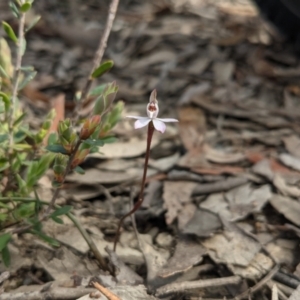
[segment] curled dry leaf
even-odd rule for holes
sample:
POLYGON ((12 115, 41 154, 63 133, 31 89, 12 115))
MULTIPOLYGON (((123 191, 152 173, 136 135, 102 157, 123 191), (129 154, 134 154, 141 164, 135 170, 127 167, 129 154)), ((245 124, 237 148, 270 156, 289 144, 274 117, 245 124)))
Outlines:
POLYGON ((218 151, 214 149, 213 149, 206 144, 204 148, 205 158, 209 161, 216 163, 223 164, 228 164, 237 163, 242 161, 245 160, 246 156, 244 154, 240 153, 231 153, 222 151, 218 151))

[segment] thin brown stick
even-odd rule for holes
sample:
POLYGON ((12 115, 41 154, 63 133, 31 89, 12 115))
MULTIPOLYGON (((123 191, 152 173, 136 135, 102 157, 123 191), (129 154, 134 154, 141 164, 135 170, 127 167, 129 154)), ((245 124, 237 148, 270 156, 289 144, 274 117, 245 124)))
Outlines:
POLYGON ((240 276, 231 276, 229 277, 219 278, 200 280, 194 281, 182 282, 178 283, 178 282, 165 285, 165 286, 161 287, 156 290, 155 296, 160 297, 162 297, 171 294, 181 292, 192 289, 197 289, 201 288, 221 286, 240 283, 242 279, 241 278, 240 276))
MULTIPOLYGON (((272 287, 275 283, 278 289, 278 293, 280 293, 280 291, 281 291, 289 297, 293 293, 295 289, 292 288, 273 279, 268 282, 267 285, 270 287, 272 287)), ((274 278, 276 276, 272 277, 274 278)))
POLYGON ((80 232, 83 237, 88 245, 90 249, 94 255, 99 264, 99 265, 102 269, 106 271, 107 270, 112 274, 113 272, 106 262, 105 260, 99 251, 96 245, 90 236, 75 216, 70 213, 67 213, 67 215, 71 220, 80 232))
MULTIPOLYGON (((277 284, 277 283, 272 282, 272 280, 271 280, 265 284, 269 287, 272 292, 272 299, 270 300, 288 300, 289 296, 288 298, 282 290, 281 290, 277 284)), ((291 295, 291 294, 292 293, 288 294, 291 295)))
MULTIPOLYGON (((25 292, 20 292, 12 293, 9 292, 0 294, 0 300, 41 300, 45 299, 52 300, 62 299, 67 300, 71 300, 79 298, 89 293, 97 291, 93 288, 78 287, 76 288, 68 288, 57 286, 51 286, 47 288, 48 283, 42 286, 38 286, 38 289, 25 292)), ((32 288, 35 286, 31 286, 32 288)))
POLYGON ((108 40, 113 24, 116 14, 119 2, 119 0, 112 0, 109 9, 108 17, 107 20, 103 34, 99 43, 98 49, 95 54, 93 62, 93 66, 91 71, 88 77, 85 85, 82 92, 81 97, 79 102, 78 100, 77 113, 80 108, 80 105, 85 101, 91 87, 92 83, 93 80, 92 75, 96 68, 98 68, 103 57, 107 44, 108 40))
POLYGON ((121 300, 121 298, 120 298, 116 295, 110 291, 106 288, 101 285, 97 282, 92 282, 92 285, 97 289, 109 300, 121 300))
POLYGON ((277 273, 279 269, 279 265, 275 265, 275 267, 263 278, 255 285, 246 291, 237 296, 230 300, 238 300, 245 299, 249 296, 248 295, 253 293, 257 291, 265 285, 269 280, 273 278, 273 276, 277 273))

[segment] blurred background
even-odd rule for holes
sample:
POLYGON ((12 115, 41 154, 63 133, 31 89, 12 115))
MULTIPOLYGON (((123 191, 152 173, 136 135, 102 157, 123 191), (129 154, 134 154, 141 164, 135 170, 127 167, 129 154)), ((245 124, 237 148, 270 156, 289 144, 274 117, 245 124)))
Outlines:
MULTIPOLYGON (((246 86, 256 88, 260 85, 256 82, 263 77, 272 78, 274 71, 270 61, 286 67, 296 64, 296 58, 291 50, 297 44, 299 19, 279 1, 256 1, 261 8, 261 15, 253 1, 243 0, 174 0, 152 1, 127 1, 121 1, 105 56, 115 62, 115 68, 101 80, 107 82, 116 79, 120 87, 119 98, 132 103, 144 102, 152 89, 157 88, 160 97, 168 104, 176 104, 181 101, 186 101, 185 92, 195 85, 206 84, 206 90, 213 88, 212 93, 221 94, 223 98, 229 97, 238 99, 246 86), (281 36, 272 24, 274 23, 281 29, 281 36), (263 21, 262 15, 273 21, 273 23, 263 21)), ((66 93, 66 110, 72 110, 74 94, 83 86, 83 80, 90 70, 93 54, 98 44, 107 16, 109 1, 84 1, 74 0, 70 1, 40 0, 34 2, 34 9, 27 17, 28 24, 37 14, 42 17, 37 26, 28 34, 28 47, 24 62, 35 67, 39 73, 34 82, 25 92, 28 99, 34 102, 47 102, 47 96, 51 97, 59 92, 66 93), (38 91, 46 95, 34 93, 38 91)), ((0 18, 13 24, 17 24, 6 3, 2 0, 0 10, 0 18)))

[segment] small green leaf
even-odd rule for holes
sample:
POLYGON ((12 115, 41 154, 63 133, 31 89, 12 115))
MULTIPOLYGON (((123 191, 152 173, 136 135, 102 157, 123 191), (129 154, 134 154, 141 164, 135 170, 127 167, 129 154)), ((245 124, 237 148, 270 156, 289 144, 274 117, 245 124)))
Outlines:
POLYGON ((0 137, 0 143, 3 143, 4 141, 8 141, 8 134, 1 134, 0 137))
POLYGON ((22 219, 27 218, 33 215, 34 213, 34 206, 35 206, 34 202, 30 202, 32 203, 24 203, 20 205, 17 209, 15 213, 15 217, 18 219, 22 219))
POLYGON ((21 123, 22 120, 26 117, 26 113, 24 113, 20 115, 14 122, 14 126, 15 126, 21 123))
POLYGON ((18 39, 14 32, 12 28, 7 22, 3 21, 2 22, 2 26, 7 35, 16 43, 18 42, 18 39))
POLYGON ((21 90, 36 76, 37 72, 35 71, 31 71, 33 72, 29 72, 28 74, 23 80, 18 87, 18 90, 21 90))
POLYGON ((60 188, 62 185, 62 183, 58 182, 55 180, 53 180, 52 183, 52 187, 55 188, 60 188))
POLYGON ((53 145, 49 145, 45 148, 49 151, 55 153, 68 154, 68 153, 64 147, 60 145, 56 144, 51 144, 53 145))
POLYGON ((1 91, 0 92, 0 98, 2 98, 2 102, 3 101, 5 105, 5 109, 8 109, 10 104, 10 101, 8 95, 1 91))
POLYGON ((23 66, 19 69, 26 72, 34 71, 34 67, 32 66, 23 66))
POLYGON ((38 163, 38 169, 37 171, 39 175, 43 175, 43 173, 47 170, 54 159, 55 157, 55 155, 51 153, 46 153, 48 154, 44 154, 40 159, 38 163))
POLYGON ((55 145, 58 141, 58 137, 56 132, 53 132, 49 134, 48 139, 48 146, 51 145, 55 145))
POLYGON ((92 78, 97 78, 101 76, 112 68, 114 64, 112 60, 109 60, 105 62, 100 65, 92 74, 92 78))
POLYGON ((102 94, 106 86, 106 84, 101 84, 103 85, 100 85, 91 90, 89 94, 91 96, 98 96, 102 94))
POLYGON ((116 142, 118 139, 116 137, 112 136, 106 136, 108 137, 101 138, 101 140, 104 144, 108 144, 116 142))
POLYGON ((18 151, 23 151, 32 149, 32 146, 27 144, 15 144, 11 147, 15 150, 18 151))
POLYGON ((64 224, 63 220, 60 218, 53 216, 55 217, 51 217, 51 219, 55 222, 59 224, 64 224))
POLYGON ((2 202, 0 202, 0 207, 3 208, 9 209, 10 207, 10 206, 2 202))
POLYGON ((6 163, 0 163, 0 172, 1 172, 7 169, 10 165, 7 161, 6 163))
POLYGON ((18 182, 19 192, 24 195, 27 194, 28 190, 27 188, 27 184, 26 181, 23 180, 19 174, 16 174, 17 182, 18 182))
POLYGON ((5 266, 8 267, 9 267, 10 263, 10 253, 8 248, 6 245, 6 248, 5 246, 1 252, 2 256, 2 260, 5 266))
POLYGON ((23 4, 20 8, 21 12, 25 13, 26 12, 31 8, 31 3, 27 2, 23 4))
POLYGON ((26 138, 26 134, 22 131, 19 131, 15 133, 14 136, 14 143, 16 143, 16 144, 21 142, 26 138))
POLYGON ((27 32, 35 26, 41 18, 41 16, 39 15, 35 17, 34 18, 30 24, 28 26, 25 31, 27 32))
POLYGON ((8 79, 10 79, 9 75, 7 73, 4 68, 0 65, 0 76, 1 74, 3 78, 4 77, 8 79))
POLYGON ((79 166, 78 166, 73 170, 76 172, 82 175, 86 174, 85 173, 84 169, 83 169, 79 166))
POLYGON ((100 147, 104 145, 104 142, 102 140, 98 139, 92 140, 93 139, 88 139, 84 141, 83 144, 86 144, 90 146, 96 146, 100 147))
POLYGON ((29 128, 28 130, 27 124, 24 126, 20 127, 20 131, 24 133, 29 137, 33 139, 34 138, 34 134, 29 128))
POLYGON ((118 87, 115 82, 113 82, 108 84, 107 84, 103 92, 100 96, 99 95, 95 101, 95 103, 93 113, 95 115, 102 115, 109 110, 115 98, 116 94, 118 90, 118 87))
POLYGON ((37 235, 39 237, 50 244, 51 245, 57 247, 61 246, 60 245, 60 244, 57 240, 52 238, 41 232, 36 230, 31 230, 30 232, 33 234, 37 235))
POLYGON ((10 0, 9 5, 13 13, 16 18, 19 18, 19 11, 16 5, 11 1, 10 0))
MULTIPOLYGON (((0 222, 5 222, 3 221, 7 220, 8 216, 8 214, 4 213, 2 213, 4 214, 0 213, 0 222)), ((9 209, 9 208, 10 207, 6 208, 9 209)))
POLYGON ((92 146, 90 149, 90 153, 92 154, 93 153, 98 153, 99 152, 99 148, 96 146, 92 146))
POLYGON ((67 206, 63 206, 59 208, 52 213, 50 217, 53 218, 53 217, 57 217, 63 215, 64 215, 69 212, 72 208, 72 206, 66 205, 67 206))
POLYGON ((11 238, 12 237, 10 233, 5 233, 1 235, 0 238, 0 252, 4 251, 3 250, 7 245, 11 238))
POLYGON ((26 179, 28 188, 29 187, 33 187, 41 177, 49 168, 50 165, 53 160, 55 155, 52 153, 47 153, 42 156, 39 160, 40 161, 35 161, 30 164, 28 169, 27 172, 27 177, 26 179))

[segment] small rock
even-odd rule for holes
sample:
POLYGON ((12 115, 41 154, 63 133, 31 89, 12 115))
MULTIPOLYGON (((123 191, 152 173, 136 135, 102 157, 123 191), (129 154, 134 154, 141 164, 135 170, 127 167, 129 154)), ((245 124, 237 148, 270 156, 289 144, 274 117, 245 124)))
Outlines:
POLYGON ((173 241, 173 239, 171 235, 165 232, 162 232, 161 234, 160 232, 156 238, 156 243, 161 247, 165 248, 170 247, 173 241))

